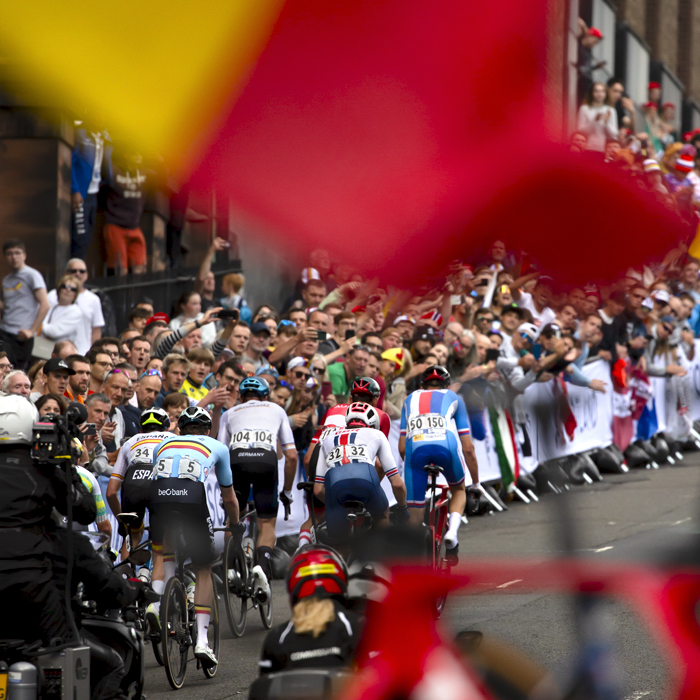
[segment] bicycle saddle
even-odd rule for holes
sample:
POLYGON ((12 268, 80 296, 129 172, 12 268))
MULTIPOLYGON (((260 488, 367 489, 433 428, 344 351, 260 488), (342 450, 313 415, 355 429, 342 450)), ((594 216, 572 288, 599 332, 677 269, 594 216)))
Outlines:
POLYGON ((362 512, 366 509, 362 502, 354 500, 348 500, 343 503, 343 507, 350 511, 355 511, 362 512))
POLYGON ((442 467, 432 464, 430 464, 423 467, 423 470, 429 474, 434 475, 438 475, 444 471, 442 467))
POLYGON ((133 527, 140 523, 141 519, 137 513, 121 513, 115 517, 126 526, 133 527))

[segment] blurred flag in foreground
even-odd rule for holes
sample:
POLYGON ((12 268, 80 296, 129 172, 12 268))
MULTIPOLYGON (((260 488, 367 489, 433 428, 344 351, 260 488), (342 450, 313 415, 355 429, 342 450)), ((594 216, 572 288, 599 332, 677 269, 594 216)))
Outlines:
POLYGON ((497 237, 528 253, 571 283, 608 278, 668 250, 687 233, 667 210, 635 190, 612 180, 607 171, 560 151, 548 137, 561 109, 545 103, 546 0, 480 3, 446 0, 434 6, 419 0, 306 0, 227 2, 153 2, 107 10, 79 0, 56 4, 47 0, 29 0, 0 9, 0 39, 64 95, 98 100, 107 120, 178 163, 191 163, 195 188, 216 187, 268 239, 298 253, 323 245, 342 261, 397 284, 413 284, 440 272, 448 262, 497 237))

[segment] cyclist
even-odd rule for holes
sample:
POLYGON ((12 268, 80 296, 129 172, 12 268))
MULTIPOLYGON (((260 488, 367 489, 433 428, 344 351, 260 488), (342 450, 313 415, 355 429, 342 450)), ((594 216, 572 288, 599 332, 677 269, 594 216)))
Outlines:
POLYGON ((281 407, 269 401, 270 390, 267 382, 260 377, 249 377, 240 382, 239 391, 242 403, 230 409, 222 416, 218 439, 229 448, 233 474, 234 489, 240 502, 246 503, 252 487, 253 496, 259 525, 259 531, 256 547, 256 564, 253 568, 259 598, 263 603, 271 594, 269 582, 272 577, 272 550, 276 541, 275 528, 278 504, 278 442, 285 457, 284 480, 283 491, 279 496, 283 503, 291 504, 293 500, 292 489, 297 468, 297 453, 288 417, 281 407))
POLYGON ((381 486, 374 461, 379 458, 383 470, 390 483, 399 506, 406 512, 406 488, 400 476, 386 436, 378 430, 379 420, 376 409, 366 404, 357 402, 350 405, 346 415, 346 428, 339 428, 328 434, 321 440, 315 480, 314 494, 326 504, 326 518, 329 537, 335 541, 343 538, 349 526, 343 505, 348 499, 362 502, 377 523, 384 520, 388 512, 388 500, 381 486))
POLYGON ((259 666, 261 674, 289 669, 312 668, 341 668, 350 665, 355 655, 361 630, 360 617, 344 608, 347 601, 348 573, 344 562, 338 553, 330 547, 319 545, 308 545, 297 552, 290 562, 286 582, 293 616, 290 621, 277 626, 268 632, 263 645, 259 666))
MULTIPOLYGON (((140 525, 132 530, 133 545, 139 544, 142 535, 145 512, 149 504, 153 463, 153 451, 163 440, 174 435, 169 430, 171 423, 168 413, 163 409, 154 406, 143 410, 140 417, 141 433, 130 438, 120 449, 114 469, 109 480, 106 495, 108 503, 115 517, 122 512, 137 513, 140 518, 140 525), (121 503, 118 497, 121 489, 121 503)), ((122 547, 122 557, 127 556, 126 541, 122 547)), ((120 534, 124 534, 120 524, 120 534)))
MULTIPOLYGON (((207 636, 213 591, 211 576, 211 565, 215 558, 212 524, 205 493, 204 483, 213 469, 220 486, 224 508, 232 524, 238 524, 239 509, 232 483, 229 453, 219 442, 209 435, 212 425, 211 416, 201 407, 191 406, 183 411, 178 420, 180 435, 167 437, 154 449, 150 504, 150 528, 153 552, 152 586, 157 593, 162 594, 168 579, 176 573, 174 559, 164 563, 164 545, 169 551, 174 544, 168 537, 174 525, 180 531, 184 540, 183 555, 190 555, 196 576, 196 583, 194 599, 197 625, 197 640, 194 652, 196 658, 206 665, 212 666, 219 663, 207 642, 207 636)), ((147 615, 154 631, 160 631, 159 603, 148 607, 147 615)))
MULTIPOLYGON (((318 458, 317 446, 321 437, 336 428, 346 428, 346 412, 350 404, 338 404, 328 409, 324 416, 323 423, 318 427, 304 458, 304 467, 308 476, 308 481, 314 481, 316 462, 318 458)), ((367 377, 357 377, 353 382, 350 393, 351 403, 358 402, 367 403, 374 407, 379 417, 379 429, 388 439, 391 426, 391 420, 385 412, 375 407, 381 396, 380 386, 374 379, 367 377)), ((299 546, 301 547, 312 542, 312 536, 311 532, 312 522, 310 515, 301 527, 299 537, 299 546)), ((324 518, 323 504, 315 498, 313 498, 317 522, 324 518)))
POLYGON ((428 475, 423 468, 430 464, 441 466, 451 491, 447 532, 445 538, 448 558, 455 562, 458 554, 458 529, 466 505, 465 474, 465 461, 474 485, 478 484, 478 466, 471 438, 467 413, 463 399, 448 388, 451 380, 449 372, 442 366, 434 365, 426 368, 421 375, 421 389, 415 391, 407 397, 403 405, 400 428, 399 451, 405 461, 405 475, 408 492, 408 504, 412 524, 420 525, 423 519, 428 475))

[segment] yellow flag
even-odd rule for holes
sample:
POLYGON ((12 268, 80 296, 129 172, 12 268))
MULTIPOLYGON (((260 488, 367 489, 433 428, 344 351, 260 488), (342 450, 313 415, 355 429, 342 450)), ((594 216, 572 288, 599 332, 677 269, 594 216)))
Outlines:
POLYGON ((10 66, 12 77, 30 104, 66 106, 103 118, 113 138, 124 139, 144 150, 156 151, 175 164, 186 159, 220 110, 233 102, 267 40, 284 0, 127 0, 111 2, 81 0, 12 0, 0 3, 0 61, 10 66))

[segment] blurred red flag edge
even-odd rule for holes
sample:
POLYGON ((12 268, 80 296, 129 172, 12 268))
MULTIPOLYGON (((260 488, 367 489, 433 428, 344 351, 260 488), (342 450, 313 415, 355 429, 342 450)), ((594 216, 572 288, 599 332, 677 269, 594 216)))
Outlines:
POLYGON ((333 256, 389 283, 412 287, 441 272, 455 257, 466 257, 498 236, 515 249, 525 249, 547 269, 572 283, 612 279, 626 269, 661 255, 687 234, 680 221, 642 194, 615 181, 604 171, 560 151, 547 137, 554 127, 547 122, 543 95, 546 23, 544 2, 465 3, 461 0, 446 0, 437 7, 415 0, 388 0, 360 3, 341 0, 288 0, 248 84, 192 174, 194 188, 216 187, 276 245, 302 252, 325 246, 333 256))

